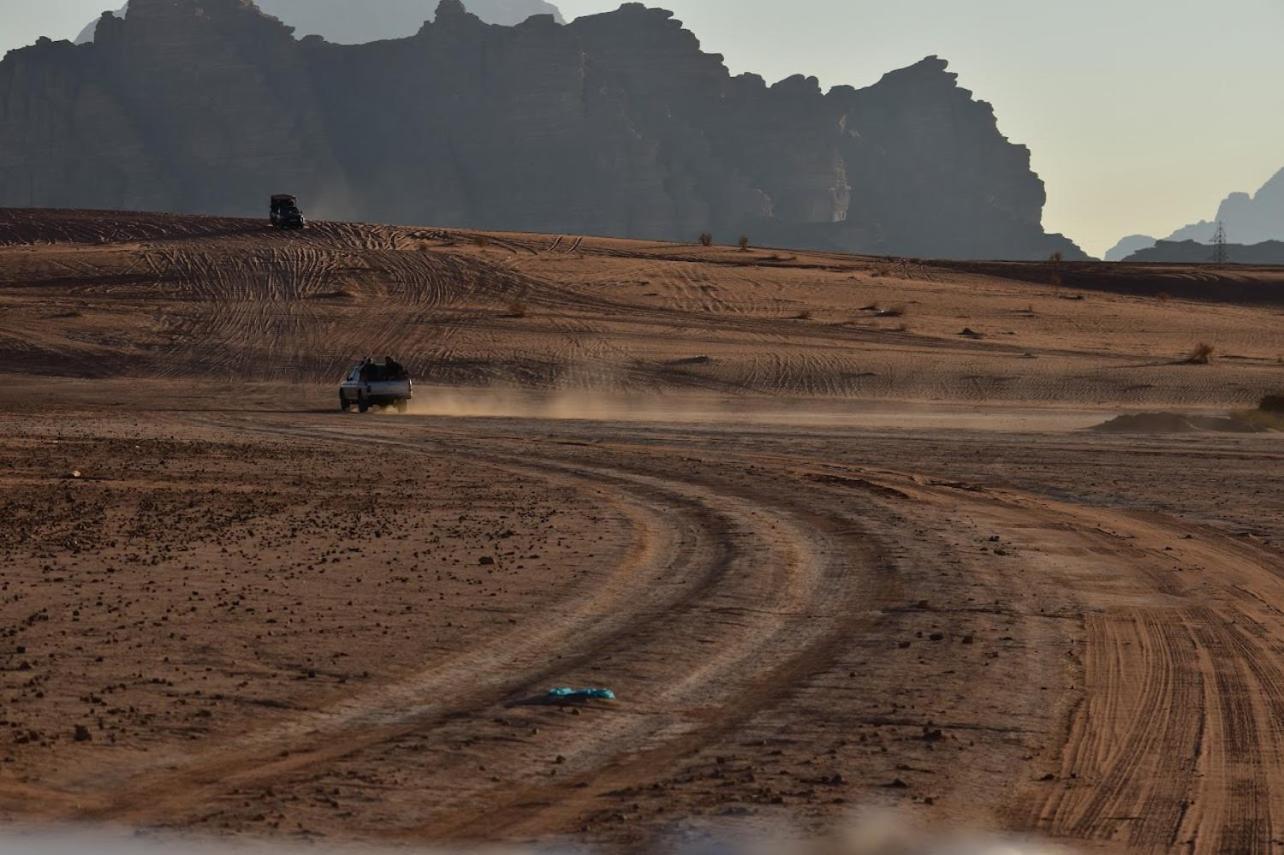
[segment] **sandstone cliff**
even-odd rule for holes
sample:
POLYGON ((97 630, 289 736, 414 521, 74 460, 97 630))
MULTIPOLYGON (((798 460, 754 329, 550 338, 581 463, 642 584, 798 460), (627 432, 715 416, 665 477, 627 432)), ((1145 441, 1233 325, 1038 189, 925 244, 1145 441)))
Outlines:
POLYGON ((488 25, 455 0, 442 0, 435 19, 408 38, 353 46, 302 38, 246 0, 133 0, 128 18, 103 17, 94 44, 43 43, 10 54, 0 65, 0 205, 162 209, 183 212, 260 214, 268 192, 297 192, 314 216, 687 240, 706 230, 729 242, 745 232, 756 242, 908 255, 1012 258, 1083 257, 1071 242, 1041 229, 1044 185, 1030 169, 1029 152, 1000 135, 992 109, 959 86, 943 60, 932 57, 862 90, 842 87, 823 93, 815 79, 797 76, 771 86, 751 75, 735 77, 667 12, 634 4, 562 25, 547 15, 510 27, 488 25))

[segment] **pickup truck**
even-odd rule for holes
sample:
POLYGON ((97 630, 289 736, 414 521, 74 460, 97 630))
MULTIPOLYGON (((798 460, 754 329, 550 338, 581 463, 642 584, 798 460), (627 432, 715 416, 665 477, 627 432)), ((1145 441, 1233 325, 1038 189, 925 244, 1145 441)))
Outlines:
POLYGON ((355 405, 360 413, 367 413, 372 406, 393 407, 400 413, 406 412, 410 401, 413 397, 413 383, 404 367, 389 356, 382 360, 365 359, 353 366, 341 382, 339 393, 340 410, 347 412, 355 405))

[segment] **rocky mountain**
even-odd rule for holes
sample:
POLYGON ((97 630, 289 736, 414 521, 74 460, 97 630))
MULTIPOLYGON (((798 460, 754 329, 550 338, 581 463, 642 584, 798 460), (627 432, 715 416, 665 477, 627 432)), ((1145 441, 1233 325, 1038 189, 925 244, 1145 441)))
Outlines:
POLYGON ((770 85, 755 75, 735 76, 668 12, 635 4, 563 25, 545 15, 511 27, 489 26, 456 0, 442 0, 434 18, 410 37, 361 45, 337 45, 316 37, 295 38, 291 28, 246 0, 133 0, 128 18, 102 17, 93 44, 41 41, 0 61, 0 206, 94 207, 262 215, 269 192, 296 192, 314 217, 690 240, 705 230, 728 242, 745 233, 758 243, 922 256, 1035 258, 1084 256, 1070 240, 1043 231, 1044 185, 1031 170, 1029 151, 1001 136, 991 107, 960 87, 944 61, 933 57, 888 75, 872 87, 822 90, 815 79, 799 76, 770 85))
POLYGON ((1213 221, 1204 221, 1182 228, 1169 237, 1168 241, 1182 241, 1191 240, 1207 243, 1212 242, 1219 222, 1224 225, 1229 239, 1239 244, 1254 244, 1284 239, 1284 169, 1280 169, 1255 195, 1242 192, 1233 193, 1222 202, 1213 221))
POLYGON ((1154 247, 1157 242, 1156 238, 1146 235, 1132 235, 1122 239, 1113 247, 1105 253, 1104 260, 1110 262, 1122 261, 1135 253, 1154 247))
MULTIPOLYGON (((411 35, 426 21, 433 18, 433 0, 269 0, 257 0, 261 9, 293 27, 299 33, 320 35, 333 43, 356 44, 411 35)), ((550 14, 561 23, 562 17, 557 7, 543 0, 464 0, 466 8, 488 23, 510 26, 520 23, 532 16, 550 14)), ((86 26, 77 39, 77 45, 93 41, 98 23, 97 18, 86 26)), ((127 3, 115 16, 124 18, 129 8, 127 3)))
MULTIPOLYGON (((1222 202, 1217 213, 1212 220, 1203 220, 1179 229, 1165 239, 1163 243, 1181 244, 1191 242, 1207 245, 1212 243, 1219 223, 1224 225, 1228 239, 1238 244, 1250 246, 1275 241, 1284 241, 1284 169, 1280 169, 1255 195, 1242 192, 1233 193, 1222 202)), ((1130 255, 1155 246, 1159 241, 1152 237, 1139 235, 1125 238, 1105 256, 1106 261, 1131 260, 1130 255)), ((1182 254, 1170 247, 1160 250, 1165 255, 1182 254)))
MULTIPOLYGON (((1192 240, 1180 241, 1159 241, 1152 247, 1133 253, 1124 260, 1130 262, 1157 262, 1189 264, 1212 263, 1212 249, 1208 244, 1192 240)), ((1227 244, 1227 256, 1230 263, 1257 265, 1284 265, 1284 241, 1267 241, 1251 245, 1227 244)))

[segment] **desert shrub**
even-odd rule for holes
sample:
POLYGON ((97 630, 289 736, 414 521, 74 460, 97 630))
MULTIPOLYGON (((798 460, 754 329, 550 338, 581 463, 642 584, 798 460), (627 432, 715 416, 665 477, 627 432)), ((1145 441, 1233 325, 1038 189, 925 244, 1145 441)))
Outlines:
POLYGON ((1198 343, 1182 362, 1189 365, 1206 365, 1210 363, 1211 358, 1215 351, 1215 347, 1207 343, 1198 343))
POLYGON ((1051 269, 1050 276, 1050 283, 1055 287, 1061 287, 1063 283, 1061 268, 1063 261, 1063 257, 1062 253, 1058 251, 1053 253, 1049 258, 1048 263, 1051 269))
POLYGON ((811 320, 814 314, 809 310, 803 310, 798 312, 794 319, 801 320, 811 320))
POLYGON ((518 319, 527 317, 528 311, 528 307, 523 303, 519 301, 514 301, 508 305, 506 312, 506 317, 518 319))
POLYGON ((708 232, 704 232, 699 237, 699 242, 702 247, 711 247, 713 243, 713 235, 708 232))
POLYGON ((742 235, 739 240, 738 244, 740 251, 744 252, 748 250, 750 246, 750 242, 748 237, 742 235))
POLYGON ((476 235, 473 239, 474 245, 480 248, 485 248, 489 246, 490 242, 489 238, 484 235, 476 235))

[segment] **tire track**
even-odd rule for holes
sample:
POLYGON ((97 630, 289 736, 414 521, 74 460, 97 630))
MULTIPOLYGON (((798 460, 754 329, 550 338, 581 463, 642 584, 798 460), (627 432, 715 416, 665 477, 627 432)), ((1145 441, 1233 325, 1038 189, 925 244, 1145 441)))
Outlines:
MULTIPOLYGON (((640 650, 639 668, 650 658, 653 666, 672 654, 658 641, 692 633, 691 653, 706 650, 687 673, 648 703, 651 713, 589 735, 570 760, 592 766, 602 752, 657 740, 669 744, 689 731, 686 721, 662 710, 743 691, 744 683, 796 669, 829 637, 843 613, 836 609, 849 598, 839 595, 853 581, 827 541, 745 498, 613 466, 570 464, 563 460, 463 448, 451 438, 450 449, 485 466, 606 487, 634 512, 650 543, 634 566, 615 569, 610 593, 576 605, 555 632, 535 633, 504 649, 483 650, 426 671, 372 696, 362 696, 323 713, 307 715, 286 730, 253 735, 235 749, 217 749, 212 757, 179 763, 180 771, 143 775, 85 816, 141 823, 170 820, 232 788, 285 778, 413 732, 422 733, 460 713, 487 709, 515 695, 538 690, 541 682, 607 649, 640 650), (718 643, 695 641, 709 632, 709 610, 752 600, 762 590, 781 596, 780 609, 741 626, 723 625, 718 643), (789 614, 818 610, 828 618, 802 626, 789 614), (552 666, 554 650, 564 661, 552 666)), ((395 445, 432 451, 436 445, 392 440, 346 431, 284 430, 303 439, 395 445)))

